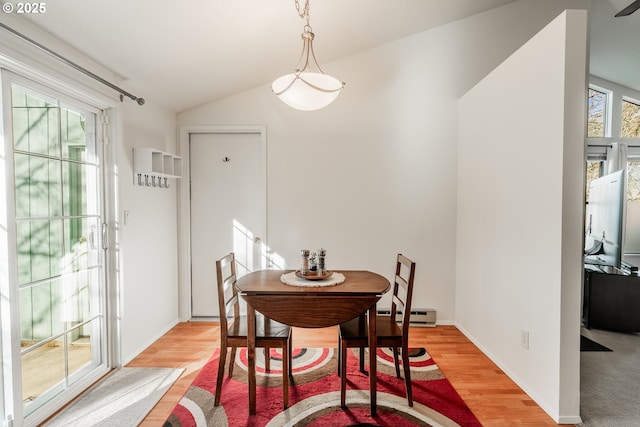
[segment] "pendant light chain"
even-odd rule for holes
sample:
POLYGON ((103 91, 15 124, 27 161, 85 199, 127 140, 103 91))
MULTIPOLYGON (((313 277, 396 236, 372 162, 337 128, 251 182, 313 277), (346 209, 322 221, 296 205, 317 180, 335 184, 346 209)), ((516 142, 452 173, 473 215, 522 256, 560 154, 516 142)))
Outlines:
POLYGON ((306 25, 309 26, 309 22, 310 18, 309 13, 310 9, 310 5, 309 0, 305 0, 304 6, 301 11, 299 0, 295 0, 295 3, 296 9, 298 13, 301 18, 306 19, 306 25))
POLYGON ((304 31, 302 35, 303 41, 303 48, 294 73, 299 76, 301 72, 309 71, 309 56, 311 55, 314 61, 315 65, 319 72, 323 73, 316 60, 312 42, 314 37, 310 23, 310 16, 309 12, 310 8, 310 0, 305 0, 303 9, 301 8, 299 0, 295 0, 296 11, 301 18, 306 19, 306 24, 304 27, 304 31))

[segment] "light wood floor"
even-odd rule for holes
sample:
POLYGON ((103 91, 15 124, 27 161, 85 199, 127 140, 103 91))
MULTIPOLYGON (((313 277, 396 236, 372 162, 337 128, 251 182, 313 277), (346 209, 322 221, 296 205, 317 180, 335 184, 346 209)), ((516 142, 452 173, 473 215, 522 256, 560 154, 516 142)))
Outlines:
MULTIPOLYGON (((441 370, 484 427, 544 427, 557 425, 550 417, 457 329, 452 326, 438 326, 434 328, 412 327, 410 334, 410 347, 425 347, 441 370)), ((210 357, 219 342, 219 327, 217 323, 203 322, 186 322, 176 326, 132 361, 128 366, 145 367, 169 367, 184 368, 185 371, 143 422, 142 426, 161 426, 185 392, 203 365, 210 357)), ((293 329, 294 347, 337 347, 337 329, 333 327, 322 329, 293 329)))

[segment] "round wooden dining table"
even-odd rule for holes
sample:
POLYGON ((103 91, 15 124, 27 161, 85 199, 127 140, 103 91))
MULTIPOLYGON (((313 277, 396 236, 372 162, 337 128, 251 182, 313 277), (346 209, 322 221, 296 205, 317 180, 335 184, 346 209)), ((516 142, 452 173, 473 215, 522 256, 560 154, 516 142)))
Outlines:
POLYGON ((376 303, 390 287, 390 282, 382 276, 373 272, 361 270, 339 270, 346 277, 343 283, 330 286, 314 285, 313 281, 306 286, 296 286, 283 283, 280 278, 293 270, 261 270, 245 275, 237 280, 236 287, 240 295, 247 302, 248 340, 247 344, 248 356, 249 414, 256 415, 255 329, 256 310, 274 320, 292 326, 306 328, 318 328, 337 325, 369 312, 369 374, 371 415, 376 416, 376 376, 377 372, 376 355, 377 344, 376 337, 376 303))

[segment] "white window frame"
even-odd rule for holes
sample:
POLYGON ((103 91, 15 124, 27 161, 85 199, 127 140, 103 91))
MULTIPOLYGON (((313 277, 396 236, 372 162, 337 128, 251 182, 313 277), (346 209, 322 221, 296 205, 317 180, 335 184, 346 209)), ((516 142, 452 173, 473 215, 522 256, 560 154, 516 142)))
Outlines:
MULTIPOLYGON (((84 102, 104 111, 105 121, 102 125, 106 146, 103 166, 105 171, 109 171, 104 178, 104 220, 108 225, 109 237, 109 248, 106 261, 107 299, 107 364, 112 367, 122 366, 122 358, 120 347, 120 330, 118 322, 118 315, 121 305, 119 288, 121 279, 117 267, 119 263, 117 224, 117 164, 115 139, 110 136, 119 134, 118 129, 122 128, 119 103, 80 83, 59 78, 57 72, 36 62, 26 61, 18 61, 3 53, 0 44, 0 69, 4 69, 22 78, 64 94, 77 101, 84 102)), ((51 406, 46 406, 32 414, 25 420, 22 410, 22 401, 16 402, 13 398, 14 389, 12 379, 2 374, 18 369, 10 363, 16 357, 12 353, 12 349, 2 345, 4 340, 10 339, 10 331, 3 328, 11 323, 9 318, 11 311, 0 306, 0 315, 3 327, 0 331, 0 362, 5 368, 0 377, 0 398, 0 423, 7 423, 11 422, 26 426, 37 425, 50 416, 51 406)), ((7 240, 13 230, 9 224, 0 235, 0 260, 7 261, 13 256, 11 250, 13 241, 7 240)), ((6 159, 0 165, 0 200, 9 200, 6 159)), ((4 130, 0 123, 0 152, 4 155, 8 141, 3 141, 4 130)), ((7 210, 13 206, 9 205, 0 210, 0 225, 7 224, 7 210)), ((11 272, 0 268, 0 279, 5 283, 10 283, 11 272)), ((60 408, 68 402, 51 401, 60 408)), ((5 84, 0 78, 0 85, 5 84)), ((0 113, 7 114, 0 109, 0 113)))
MULTIPOLYGON (((612 107, 613 91, 601 86, 594 84, 589 84, 589 88, 598 92, 606 94, 604 121, 603 128, 604 126, 604 138, 609 138, 612 134, 612 107)), ((587 138, 590 139, 602 139, 600 138, 587 138)), ((588 107, 587 110, 588 113, 588 107)))

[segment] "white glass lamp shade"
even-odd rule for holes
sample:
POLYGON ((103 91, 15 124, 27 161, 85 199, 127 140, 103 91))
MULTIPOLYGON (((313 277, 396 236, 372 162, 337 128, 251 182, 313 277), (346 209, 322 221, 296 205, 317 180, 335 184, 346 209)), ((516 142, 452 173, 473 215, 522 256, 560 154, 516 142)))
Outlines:
POLYGON ((292 73, 278 78, 272 84, 272 90, 284 103, 293 108, 305 111, 312 111, 320 109, 332 103, 339 95, 344 85, 342 82, 334 77, 322 73, 308 72, 302 72, 297 75, 292 73))

